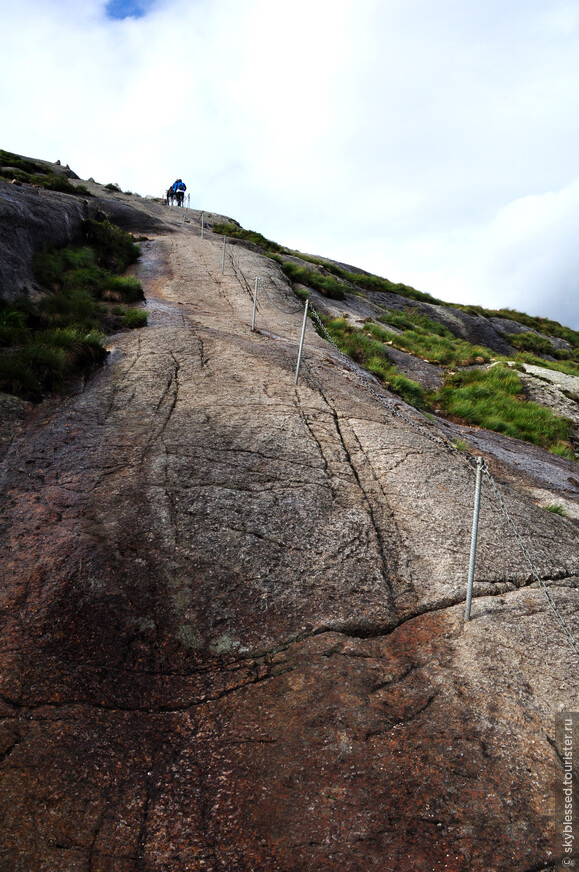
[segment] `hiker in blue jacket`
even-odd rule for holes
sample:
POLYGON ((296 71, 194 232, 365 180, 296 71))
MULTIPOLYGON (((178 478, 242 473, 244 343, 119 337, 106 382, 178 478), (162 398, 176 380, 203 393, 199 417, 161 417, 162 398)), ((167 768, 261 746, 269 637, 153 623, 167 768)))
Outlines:
POLYGON ((185 190, 186 192, 186 185, 181 179, 177 179, 174 183, 172 187, 173 193, 176 200, 178 207, 183 205, 185 190))

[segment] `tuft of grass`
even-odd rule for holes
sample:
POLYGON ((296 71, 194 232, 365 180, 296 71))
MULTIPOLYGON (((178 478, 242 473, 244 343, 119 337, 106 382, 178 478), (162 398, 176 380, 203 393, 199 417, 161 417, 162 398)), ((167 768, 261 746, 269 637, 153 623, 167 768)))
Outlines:
POLYGON ((48 294, 39 301, 38 310, 42 317, 42 322, 45 327, 50 325, 61 327, 74 324, 82 324, 87 330, 95 326, 98 307, 95 297, 87 290, 80 288, 63 289, 59 292, 48 294))
POLYGON ((147 324, 148 316, 146 310, 131 308, 124 311, 124 326, 129 329, 145 327, 147 324))
POLYGON ((453 444, 456 450, 463 452, 467 452, 470 450, 470 446, 468 442, 462 438, 458 438, 453 444))
POLYGON ((129 303, 144 299, 144 295, 141 283, 135 277, 129 276, 113 276, 108 278, 106 291, 118 296, 123 301, 129 303))
POLYGON ((310 298, 310 291, 303 287, 298 287, 294 285, 293 290, 294 294, 300 299, 304 301, 304 302, 310 298))
POLYGON ((549 450, 554 454, 565 458, 571 460, 576 460, 576 455, 570 443, 562 441, 560 441, 550 446, 549 450))
POLYGON ((558 515, 565 517, 566 513, 564 507, 559 504, 551 504, 544 506, 545 510, 558 515))

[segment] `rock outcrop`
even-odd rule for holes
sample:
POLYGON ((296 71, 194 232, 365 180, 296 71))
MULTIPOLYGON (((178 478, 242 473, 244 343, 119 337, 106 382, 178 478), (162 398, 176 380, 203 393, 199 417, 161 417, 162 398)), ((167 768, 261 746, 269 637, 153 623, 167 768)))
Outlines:
MULTIPOLYGON (((566 626, 579 639, 577 525, 540 507, 504 451, 516 441, 497 436, 496 450, 484 452, 511 522, 485 478, 472 621, 463 622, 474 483, 473 468, 447 437, 448 431, 374 384, 371 393, 331 346, 309 328, 299 385, 293 381, 302 311, 276 263, 239 245, 221 275, 221 240, 201 239, 196 225, 185 225, 146 244, 139 271, 152 312, 148 329, 112 337, 109 363, 81 393, 36 416, 8 448, 1 467, 0 562, 0 715, 0 868, 14 870, 281 872, 404 870, 419 872, 519 872, 553 868, 562 850, 553 809, 563 771, 555 730, 555 713, 578 706, 577 658, 533 572, 548 589, 566 626), (256 333, 251 333, 252 281, 261 276, 256 333)), ((562 477, 572 478, 577 464, 549 456, 562 477)), ((579 505, 579 489, 571 485, 566 499, 579 505)))
POLYGON ((88 217, 88 202, 82 198, 43 189, 29 185, 14 186, 0 179, 0 295, 10 301, 21 296, 33 296, 39 293, 40 289, 33 275, 32 262, 34 255, 45 246, 55 246, 64 245, 80 237, 82 221, 88 217))
POLYGON ((102 197, 102 186, 90 185, 100 196, 83 197, 62 193, 31 185, 14 186, 0 179, 0 296, 10 301, 22 296, 36 296, 44 291, 36 281, 32 267, 34 255, 45 247, 63 246, 83 239, 82 222, 88 218, 106 219, 136 234, 171 232, 171 225, 156 214, 161 209, 154 204, 147 204, 149 208, 136 208, 124 197, 102 197))

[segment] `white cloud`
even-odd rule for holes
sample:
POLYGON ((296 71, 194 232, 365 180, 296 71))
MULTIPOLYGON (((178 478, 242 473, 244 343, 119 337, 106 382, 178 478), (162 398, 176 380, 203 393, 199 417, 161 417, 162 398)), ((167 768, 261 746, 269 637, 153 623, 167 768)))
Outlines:
POLYGON ((573 0, 488 0, 483 4, 465 4, 463 0, 281 0, 157 0, 145 16, 118 21, 106 16, 106 0, 20 0, 19 5, 0 0, 4 32, 27 36, 6 40, 0 63, 2 80, 11 84, 0 97, 5 149, 69 163, 79 174, 143 193, 160 194, 176 175, 187 181, 194 205, 227 214, 281 242, 351 262, 454 300, 532 308, 579 324, 579 311, 566 304, 575 280, 576 181, 579 177, 579 118, 575 107, 579 76, 579 4, 573 0))

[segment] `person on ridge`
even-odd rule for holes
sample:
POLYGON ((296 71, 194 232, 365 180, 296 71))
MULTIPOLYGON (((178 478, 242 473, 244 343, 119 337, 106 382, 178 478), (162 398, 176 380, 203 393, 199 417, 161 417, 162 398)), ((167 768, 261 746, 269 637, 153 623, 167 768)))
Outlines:
POLYGON ((183 204, 186 187, 185 183, 179 178, 174 183, 172 187, 173 195, 175 198, 178 206, 182 206, 183 204))
POLYGON ((185 183, 179 178, 173 183, 167 191, 166 200, 167 205, 172 205, 174 200, 177 200, 177 205, 182 206, 186 189, 185 183))

